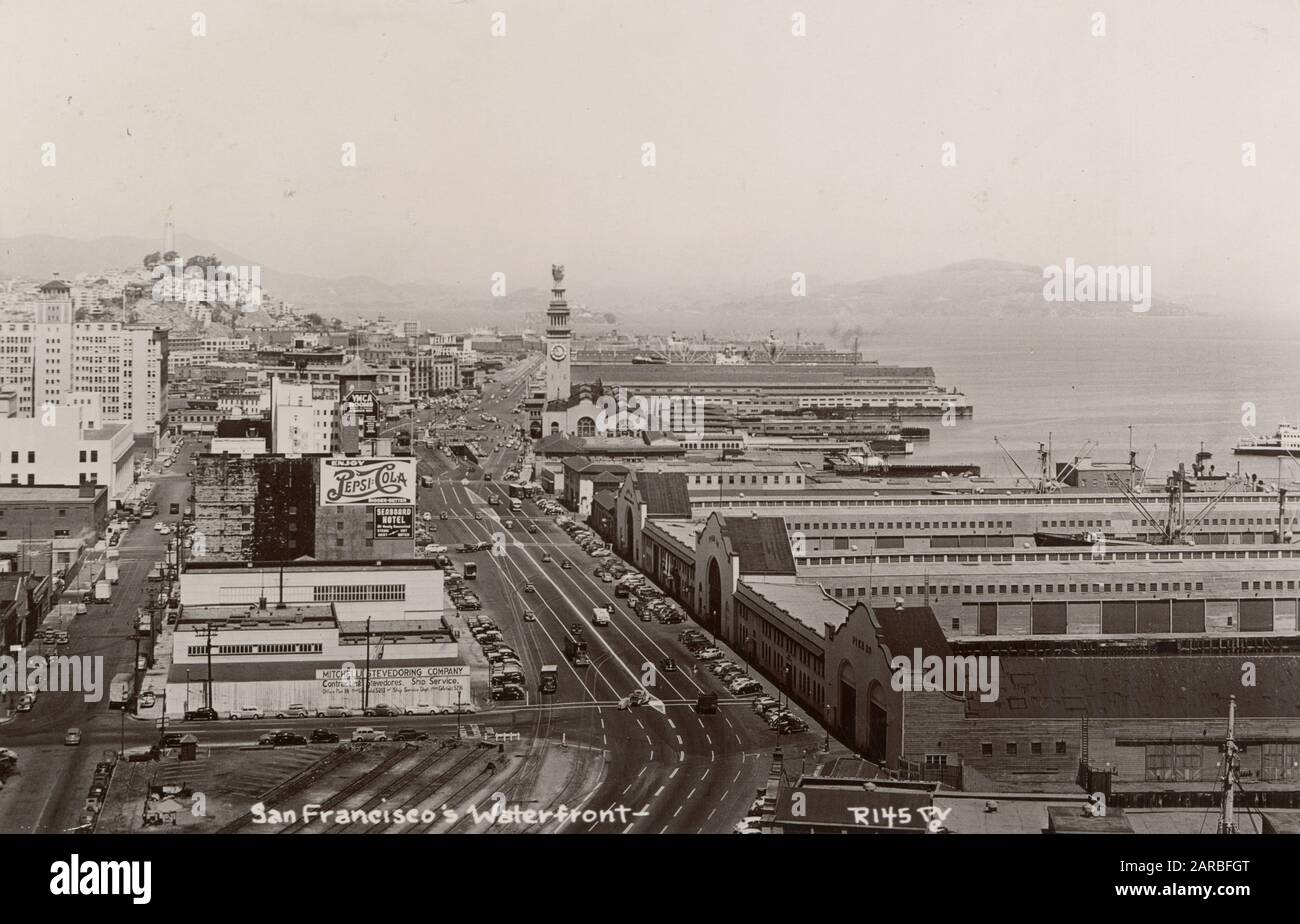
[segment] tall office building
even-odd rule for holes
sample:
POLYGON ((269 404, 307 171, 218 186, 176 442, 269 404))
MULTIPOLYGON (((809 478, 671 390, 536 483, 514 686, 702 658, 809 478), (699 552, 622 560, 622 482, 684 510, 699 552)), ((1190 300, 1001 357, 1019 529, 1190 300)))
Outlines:
POLYGON ((156 434, 163 411, 166 384, 167 330, 125 327, 116 321, 76 322, 71 287, 58 278, 40 287, 34 321, 0 323, 0 383, 17 393, 17 414, 27 417, 39 416, 47 405, 73 404, 73 395, 89 393, 98 396, 105 422, 130 422, 135 435, 156 434))

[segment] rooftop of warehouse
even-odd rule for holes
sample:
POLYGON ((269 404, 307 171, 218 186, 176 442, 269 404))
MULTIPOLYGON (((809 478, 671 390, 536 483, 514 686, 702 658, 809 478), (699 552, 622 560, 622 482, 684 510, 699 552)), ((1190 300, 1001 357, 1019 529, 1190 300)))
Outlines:
POLYGON ((784 613, 793 621, 803 625, 821 639, 826 635, 825 627, 829 625, 832 630, 837 630, 847 621, 849 609, 832 598, 826 597, 817 585, 786 583, 744 577, 738 584, 753 595, 765 600, 784 613))
POLYGON ((184 571, 250 571, 316 571, 371 570, 380 571, 400 569, 427 571, 441 570, 429 559, 405 559, 319 560, 306 557, 290 561, 256 561, 252 562, 230 561, 186 561, 184 571))
POLYGON ((282 609, 270 600, 264 610, 255 605, 218 604, 185 606, 177 623, 178 630, 186 627, 221 624, 230 629, 275 627, 314 628, 337 625, 333 604, 286 604, 282 609))

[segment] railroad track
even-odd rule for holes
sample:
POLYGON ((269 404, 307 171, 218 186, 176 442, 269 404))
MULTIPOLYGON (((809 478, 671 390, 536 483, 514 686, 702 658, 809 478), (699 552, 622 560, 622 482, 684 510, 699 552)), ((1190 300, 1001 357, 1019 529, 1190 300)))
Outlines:
MULTIPOLYGON (((273 808, 277 804, 282 804, 288 799, 307 788, 328 772, 356 759, 360 752, 354 749, 339 747, 319 761, 305 768, 297 774, 263 794, 259 802, 268 808, 273 808)), ((236 833, 254 820, 254 814, 250 811, 242 814, 218 830, 220 834, 236 833)))
MULTIPOLYGON (((337 806, 346 799, 363 789, 409 754, 406 749, 399 749, 392 752, 377 765, 348 784, 320 803, 321 810, 325 811, 337 806)), ((309 823, 307 819, 302 818, 284 827, 277 834, 293 834, 304 829, 309 823)))
MULTIPOLYGON (((405 788, 413 780, 443 757, 446 750, 452 746, 452 739, 444 739, 426 756, 408 770, 404 771, 363 803, 357 810, 368 812, 405 788)), ((332 824, 324 830, 326 834, 341 833, 354 824, 345 821, 332 824)))

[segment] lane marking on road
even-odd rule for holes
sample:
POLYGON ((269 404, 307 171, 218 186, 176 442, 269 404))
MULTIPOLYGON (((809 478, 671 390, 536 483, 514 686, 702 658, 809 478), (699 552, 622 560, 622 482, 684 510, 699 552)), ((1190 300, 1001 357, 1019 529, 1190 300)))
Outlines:
POLYGON ((706 780, 712 768, 706 768, 704 772, 701 777, 701 781, 706 780))
MULTIPOLYGON (((672 817, 676 818, 678 814, 680 814, 681 811, 683 806, 679 805, 677 809, 674 813, 672 817)), ((666 826, 665 829, 666 831, 666 826)))
POLYGON ((730 720, 730 719, 724 716, 724 720, 730 727, 732 724, 730 720))
POLYGON ((678 745, 685 744, 681 735, 677 735, 676 738, 678 745))
POLYGON ((725 791, 724 792, 718 801, 724 801, 729 793, 729 789, 725 791))
POLYGON ((637 776, 639 779, 646 771, 647 767, 643 766, 637 776))
POLYGON ((716 811, 716 807, 715 809, 711 809, 709 813, 706 817, 706 821, 712 818, 716 811))
POLYGON ((653 761, 654 757, 654 753, 653 749, 651 749, 649 755, 649 761, 653 761))
POLYGON ((626 794, 632 787, 633 783, 629 783, 622 792, 621 795, 626 795, 626 794))
POLYGON ((697 788, 692 788, 691 790, 686 797, 688 800, 693 797, 693 796, 697 790, 697 788))
POLYGON ((661 835, 666 833, 669 826, 665 825, 661 830, 659 833, 661 835))
POLYGON ((679 752, 679 762, 684 762, 685 758, 685 754, 684 750, 679 752))
POLYGON ((737 733, 735 736, 738 743, 742 745, 743 748, 743 742, 739 735, 737 733))
POLYGON ((736 775, 733 779, 733 783, 737 781, 740 777, 742 771, 738 770, 736 775))
POLYGON ((622 833, 625 834, 629 833, 634 826, 635 822, 628 824, 622 833))
POLYGON ((706 733, 706 739, 708 743, 712 744, 712 741, 711 736, 706 733))
POLYGON ((675 777, 678 772, 679 768, 675 768, 670 774, 668 778, 671 780, 675 777))
POLYGON ((666 787, 662 785, 655 791, 652 798, 656 798, 663 792, 666 787))
POLYGON ((675 724, 671 718, 668 718, 667 720, 670 727, 671 728, 675 729, 676 728, 675 724))

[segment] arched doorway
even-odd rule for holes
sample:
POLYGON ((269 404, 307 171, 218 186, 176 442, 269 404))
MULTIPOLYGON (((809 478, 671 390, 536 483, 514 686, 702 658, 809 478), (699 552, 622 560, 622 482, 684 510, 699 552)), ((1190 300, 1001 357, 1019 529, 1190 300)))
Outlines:
POLYGON ((635 560, 633 553, 634 549, 634 536, 635 520, 633 508, 629 505, 625 515, 624 529, 620 553, 624 559, 634 564, 638 564, 635 560))
POLYGON ((529 436, 533 439, 538 439, 542 437, 542 424, 538 421, 531 421, 529 428, 529 436))
POLYGON ((550 435, 555 435, 559 434, 560 430, 560 426, 558 422, 552 422, 550 426, 550 435))
POLYGON ((706 576, 705 593, 705 600, 706 604, 704 614, 712 630, 717 633, 720 623, 722 607, 722 583, 719 565, 716 558, 710 557, 706 576))
POLYGON ((832 703, 837 706, 836 722, 831 726, 834 733, 852 747, 856 748, 857 700, 856 678, 851 662, 847 659, 842 662, 838 673, 837 694, 832 703))
POLYGON ((888 714, 887 703, 883 686, 877 680, 870 684, 868 704, 866 747, 865 753, 869 760, 884 766, 887 758, 888 714))

